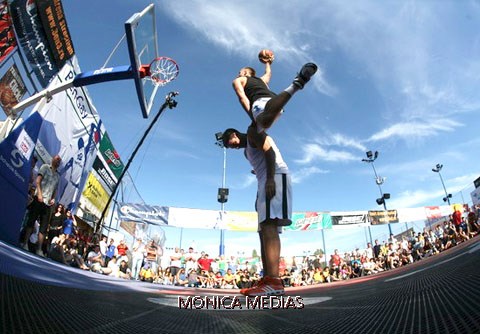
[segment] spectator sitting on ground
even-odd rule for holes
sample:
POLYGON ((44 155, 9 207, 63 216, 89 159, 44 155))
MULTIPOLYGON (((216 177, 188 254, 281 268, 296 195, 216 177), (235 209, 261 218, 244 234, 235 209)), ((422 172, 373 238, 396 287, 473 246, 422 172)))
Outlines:
POLYGON ((143 281, 151 283, 155 280, 154 274, 148 263, 142 267, 142 268, 139 275, 140 276, 140 280, 143 281))
POLYGON ((87 259, 88 259, 88 263, 91 271, 98 273, 107 275, 111 273, 111 269, 107 267, 104 266, 104 262, 100 251, 100 247, 97 243, 93 248, 88 254, 87 259))
POLYGON ((285 288, 291 286, 291 282, 292 276, 290 272, 286 267, 283 271, 284 272, 280 272, 280 277, 285 288))
POLYGON ((376 266, 374 261, 373 258, 371 258, 369 259, 363 263, 363 272, 365 275, 369 275, 377 273, 377 272, 375 269, 376 266))
POLYGON ((192 287, 197 288, 201 286, 200 279, 198 276, 197 272, 193 269, 191 269, 188 273, 188 287, 192 287))
POLYGON ((180 269, 177 274, 175 280, 175 285, 178 286, 188 286, 189 281, 188 278, 188 277, 184 268, 180 268, 180 269))
POLYGON ((236 276, 232 273, 232 269, 230 268, 228 268, 226 273, 223 277, 221 284, 221 288, 228 289, 233 289, 237 288, 236 276))
POLYGON ((131 279, 131 270, 128 266, 127 262, 125 260, 121 260, 119 267, 119 277, 125 279, 131 279))
POLYGON ((117 264, 117 260, 116 256, 113 256, 109 261, 107 265, 107 267, 111 269, 111 274, 110 272, 109 276, 117 277, 118 279, 119 275, 119 265, 117 264))

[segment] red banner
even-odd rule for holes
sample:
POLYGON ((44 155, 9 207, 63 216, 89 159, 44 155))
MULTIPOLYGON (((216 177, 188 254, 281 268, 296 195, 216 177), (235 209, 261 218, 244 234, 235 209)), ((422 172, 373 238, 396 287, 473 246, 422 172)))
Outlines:
POLYGON ((7 1, 0 1, 0 64, 7 57, 9 53, 13 51, 17 45, 15 38, 14 30, 12 25, 11 18, 8 8, 7 1))

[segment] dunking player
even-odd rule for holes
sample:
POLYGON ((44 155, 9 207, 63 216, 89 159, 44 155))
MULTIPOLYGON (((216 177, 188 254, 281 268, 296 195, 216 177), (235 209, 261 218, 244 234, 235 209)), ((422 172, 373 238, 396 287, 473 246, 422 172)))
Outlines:
POLYGON ((305 63, 291 85, 278 95, 269 90, 268 86, 271 76, 271 65, 273 61, 273 56, 262 60, 265 64, 265 72, 260 78, 256 76, 256 71, 250 67, 245 67, 240 70, 237 78, 233 79, 233 87, 239 99, 240 103, 251 119, 257 123, 257 128, 259 131, 269 128, 282 112, 284 107, 295 92, 303 88, 304 86, 317 71, 317 66, 312 63, 305 63))
POLYGON ((287 226, 291 224, 291 191, 289 170, 272 138, 263 131, 258 132, 254 123, 252 123, 245 134, 231 128, 226 130, 223 134, 223 142, 225 147, 238 149, 245 148, 245 155, 253 168, 257 178, 258 184, 256 204, 256 209, 258 216, 258 230, 260 239, 262 263, 264 270, 264 275, 257 285, 251 288, 240 290, 242 294, 248 296, 277 295, 284 295, 283 281, 279 278, 279 262, 281 245, 279 235, 282 226, 287 226))

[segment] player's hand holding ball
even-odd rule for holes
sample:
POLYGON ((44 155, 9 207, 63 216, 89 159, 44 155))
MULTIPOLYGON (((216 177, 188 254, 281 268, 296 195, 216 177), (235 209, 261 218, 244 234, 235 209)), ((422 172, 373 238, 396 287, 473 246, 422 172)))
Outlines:
POLYGON ((274 52, 268 49, 264 49, 260 51, 258 55, 259 61, 263 63, 273 63, 274 59, 274 52))

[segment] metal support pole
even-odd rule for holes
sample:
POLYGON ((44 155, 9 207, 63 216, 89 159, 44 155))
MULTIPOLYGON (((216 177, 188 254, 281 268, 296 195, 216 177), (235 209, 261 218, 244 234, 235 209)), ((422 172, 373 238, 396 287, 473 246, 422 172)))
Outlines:
POLYGON ((163 111, 167 108, 172 109, 176 107, 177 103, 173 98, 178 95, 178 92, 170 92, 166 97, 164 102, 161 107, 159 111, 155 116, 134 150, 121 174, 118 179, 106 204, 102 212, 101 216, 99 220, 95 226, 94 233, 98 233, 98 230, 101 230, 103 220, 110 204, 123 178, 135 156, 143 143, 146 137, 151 130, 153 126, 159 118, 163 111))
MULTIPOLYGON (((225 253, 225 246, 224 242, 225 236, 225 231, 223 228, 223 217, 225 208, 225 204, 223 201, 221 204, 221 218, 220 239, 219 252, 219 256, 224 255, 225 253)), ((223 169, 222 184, 222 188, 226 188, 226 165, 227 151, 226 147, 223 147, 223 169)))

